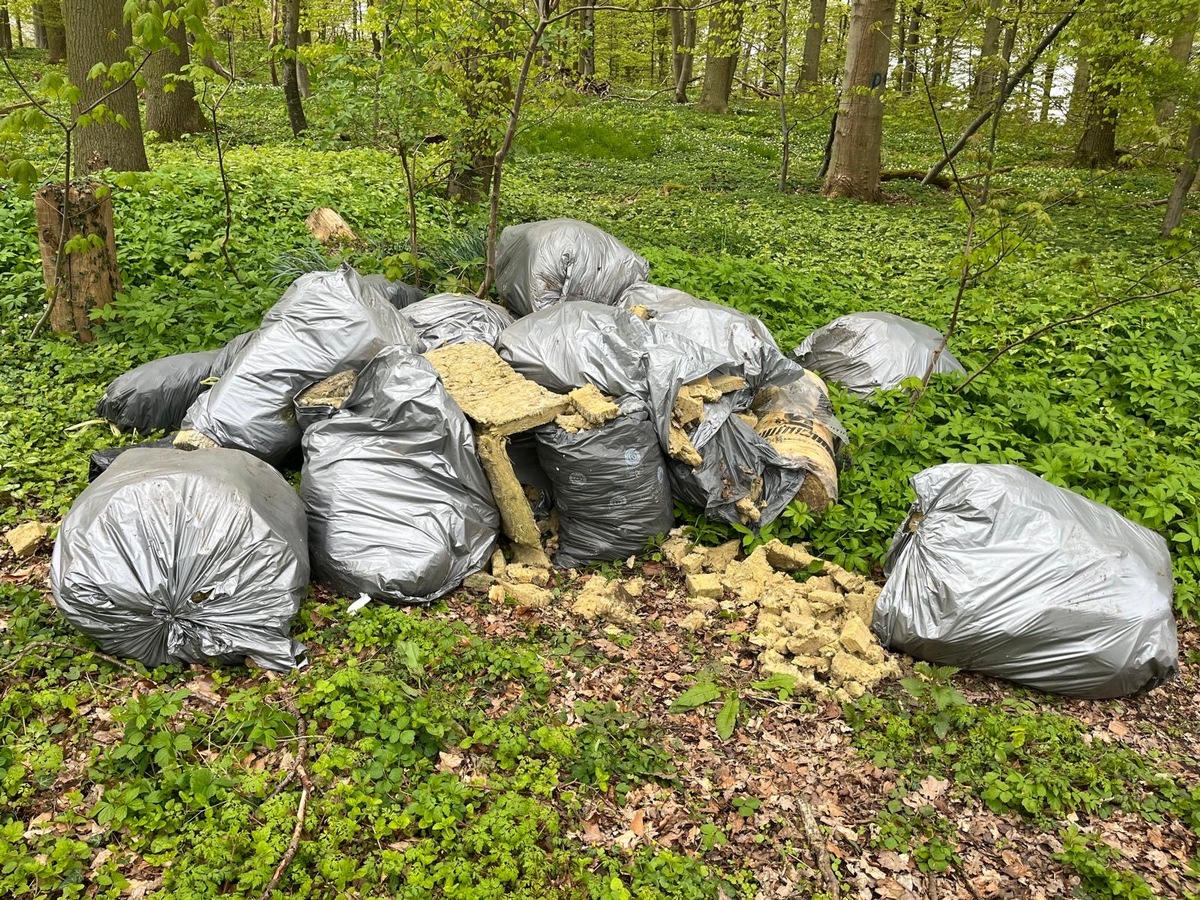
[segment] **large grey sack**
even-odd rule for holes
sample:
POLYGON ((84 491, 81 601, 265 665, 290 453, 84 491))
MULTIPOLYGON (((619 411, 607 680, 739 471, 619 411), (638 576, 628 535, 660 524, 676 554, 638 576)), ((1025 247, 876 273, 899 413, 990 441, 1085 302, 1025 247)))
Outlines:
POLYGON ((141 434, 177 429, 193 402, 208 387, 204 384, 220 351, 206 351, 173 355, 148 362, 124 373, 110 383, 97 404, 97 414, 124 430, 132 430, 141 434))
MULTIPOLYGON (((865 312, 842 316, 810 334, 791 354, 792 358, 806 368, 814 369, 824 380, 836 382, 852 393, 865 397, 877 390, 894 388, 907 378, 924 376, 944 338, 940 332, 924 324, 891 313, 865 312)), ((933 369, 934 374, 964 373, 964 368, 948 349, 943 349, 933 369)))
POLYGON ((620 305, 627 309, 643 311, 651 328, 655 330, 668 330, 742 364, 744 376, 752 389, 769 382, 789 381, 802 375, 802 368, 782 353, 769 330, 758 318, 731 307, 697 298, 680 290, 642 282, 631 285, 622 295, 620 305))
POLYGON ((514 323, 513 315, 499 305, 468 295, 452 293, 441 293, 404 307, 402 313, 412 324, 426 351, 437 349, 446 345, 464 343, 484 343, 494 347, 502 331, 514 323))
POLYGON ((622 415, 600 427, 570 433, 553 424, 537 429, 538 458, 553 486, 554 501, 559 513, 559 548, 555 564, 566 567, 625 558, 644 551, 650 538, 669 532, 673 525, 673 505, 664 457, 645 404, 635 398, 622 399, 622 415))
POLYGON ((627 287, 648 277, 649 266, 646 260, 602 229, 578 220, 561 218, 507 226, 499 235, 496 253, 496 288, 508 307, 519 317, 562 301, 588 301, 614 305, 627 287))
POLYGON ((476 455, 474 438, 465 415, 445 390, 434 368, 422 357, 402 348, 388 348, 363 368, 352 393, 339 412, 305 430, 301 494, 309 517, 311 555, 316 579, 343 593, 397 603, 427 603, 457 587, 467 575, 479 570, 493 550, 500 521, 488 483, 476 455))
POLYGON ((296 421, 291 400, 307 386, 344 370, 357 370, 387 346, 417 347, 418 338, 409 322, 376 292, 364 290, 357 272, 345 265, 334 272, 315 272, 300 277, 268 312, 254 338, 249 339, 213 388, 198 398, 185 417, 184 428, 200 432, 221 446, 245 450, 271 462, 279 462, 298 446, 302 430, 296 421))
POLYGON ((1172 569, 1165 539, 1110 509, 1043 480, 1017 466, 950 463, 924 470, 911 480, 918 498, 895 538, 887 558, 888 579, 875 609, 873 629, 885 646, 934 663, 967 668, 1050 692, 1091 699, 1118 697, 1147 690, 1177 675, 1178 645, 1172 607, 1172 569))
POLYGON ((308 589, 309 563, 304 508, 292 487, 270 466, 241 451, 215 450, 192 452, 145 449, 122 455, 77 498, 63 522, 53 553, 51 584, 58 609, 69 622, 112 654, 136 659, 147 665, 253 661, 265 668, 283 671, 298 665, 304 648, 290 638, 291 624, 308 589))

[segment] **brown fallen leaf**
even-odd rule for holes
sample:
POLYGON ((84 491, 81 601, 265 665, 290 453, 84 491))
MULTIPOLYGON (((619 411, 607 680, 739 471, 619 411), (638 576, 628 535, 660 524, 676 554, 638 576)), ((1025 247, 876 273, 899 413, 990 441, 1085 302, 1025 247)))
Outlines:
POLYGON ((634 814, 630 824, 630 830, 639 838, 644 836, 645 828, 645 817, 644 810, 638 809, 634 814))

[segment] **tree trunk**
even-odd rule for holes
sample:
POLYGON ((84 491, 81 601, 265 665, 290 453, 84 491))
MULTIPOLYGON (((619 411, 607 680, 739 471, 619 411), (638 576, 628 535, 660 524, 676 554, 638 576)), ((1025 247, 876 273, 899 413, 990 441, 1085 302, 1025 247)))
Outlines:
MULTIPOLYGON (((1194 10, 1186 15, 1171 44, 1170 55, 1180 74, 1184 73, 1190 59, 1197 25, 1197 12, 1194 10)), ((1156 123, 1162 125, 1174 116, 1176 109, 1176 99, 1172 97, 1163 100, 1158 106, 1156 113, 1156 123)))
POLYGON ((36 49, 48 49, 48 44, 46 31, 43 14, 43 3, 34 3, 32 7, 32 21, 34 32, 34 44, 36 49))
POLYGON ((811 0, 810 8, 809 23, 806 30, 800 81, 805 84, 814 84, 818 82, 820 77, 820 58, 823 41, 825 20, 827 11, 827 0, 811 0))
POLYGON ((1187 196, 1196 178, 1198 161, 1200 161, 1200 120, 1191 124, 1184 164, 1174 184, 1167 206, 1161 233, 1162 238, 1168 237, 1181 223, 1187 196))
MULTIPOLYGON (((311 88, 307 66, 298 56, 296 62, 297 81, 302 99, 308 99, 311 95, 311 88)), ((298 37, 297 42, 298 46, 310 46, 312 42, 312 31, 307 29, 298 32, 298 37)))
POLYGON ((687 9, 684 17, 682 45, 678 60, 678 68, 675 74, 675 86, 674 103, 681 104, 687 102, 687 89, 692 77, 693 66, 697 33, 697 12, 693 9, 687 9))
POLYGON ((992 100, 995 94, 998 74, 995 58, 999 49, 1002 22, 996 13, 1000 10, 1000 0, 989 0, 990 13, 986 21, 982 45, 974 82, 973 105, 984 106, 992 100))
POLYGON ((595 74, 594 36, 595 22, 595 12, 594 8, 596 0, 582 0, 579 8, 579 22, 581 34, 580 55, 578 63, 578 74, 583 78, 592 78, 595 74))
POLYGON ((14 9, 13 14, 16 33, 16 39, 17 47, 23 49, 25 45, 24 43, 23 28, 19 11, 14 9))
POLYGON ((1108 77, 1115 61, 1110 57, 1100 57, 1093 61, 1094 69, 1091 76, 1084 125, 1084 130, 1076 147, 1074 165, 1078 167, 1097 168, 1112 168, 1117 164, 1116 143, 1117 111, 1115 106, 1121 87, 1108 77))
POLYGON ((886 85, 890 33, 895 11, 895 0, 853 0, 845 69, 829 168, 822 190, 826 197, 848 197, 873 202, 879 198, 883 113, 880 95, 886 85))
POLYGON ((109 120, 79 128, 75 134, 73 151, 76 174, 108 168, 118 171, 147 171, 149 167, 145 151, 136 86, 130 79, 115 89, 105 78, 88 79, 89 71, 98 63, 111 64, 127 60, 126 51, 132 42, 132 31, 123 14, 124 0, 64 0, 63 9, 67 40, 67 67, 69 80, 81 91, 81 98, 74 108, 77 115, 88 110, 101 99, 113 115, 123 117, 125 124, 109 120))
MULTIPOLYGON (((674 7, 669 10, 670 31, 671 35, 672 77, 678 93, 683 64, 683 54, 682 49, 684 38, 684 10, 680 7, 674 7)), ((675 102, 684 102, 677 98, 675 102)))
POLYGON ((161 140, 176 141, 184 135, 199 132, 202 121, 201 111, 196 101, 193 83, 182 77, 170 78, 166 76, 182 76, 183 68, 189 64, 189 52, 185 27, 182 21, 167 29, 166 36, 178 47, 177 52, 168 47, 154 53, 143 68, 146 78, 146 129, 158 133, 161 140))
POLYGON ((42 5, 43 19, 48 51, 48 63, 59 63, 63 61, 67 53, 65 26, 62 9, 59 0, 47 0, 42 5))
POLYGON ((90 181, 82 185, 72 185, 67 196, 66 234, 63 233, 63 183, 48 185, 37 192, 35 204, 44 280, 51 295, 49 321, 54 332, 75 334, 80 342, 86 343, 95 339, 90 329, 89 310, 107 305, 121 288, 121 280, 117 266, 111 198, 106 190, 99 199, 96 195, 99 183, 90 181), (99 237, 99 246, 89 243, 84 248, 60 255, 59 251, 75 238, 99 237))
POLYGON ((906 95, 910 93, 916 76, 916 59, 918 50, 920 46, 920 25, 923 12, 922 3, 918 2, 913 7, 905 45, 904 66, 901 87, 901 92, 906 95))
POLYGON ((940 19, 936 23, 933 45, 932 61, 930 73, 930 88, 936 88, 941 84, 944 64, 945 42, 940 19))
POLYGON ((8 9, 6 5, 0 5, 0 50, 11 51, 13 47, 12 35, 8 9))
POLYGON ((702 93, 696 108, 705 112, 724 113, 728 111, 730 93, 738 61, 743 14, 743 0, 723 0, 710 12, 708 43, 702 93))
POLYGON ((1076 61, 1071 93, 1068 106, 1067 119, 1068 124, 1074 124, 1079 122, 1084 118, 1087 105, 1087 97, 1090 87, 1090 62, 1081 47, 1076 61))
POLYGON ((300 0, 281 0, 283 24, 282 34, 285 51, 282 63, 282 77, 285 101, 290 123, 294 136, 298 136, 308 128, 304 112, 299 82, 296 52, 298 43, 300 4, 300 0))
POLYGON ((1054 79, 1056 73, 1058 58, 1056 53, 1050 57, 1044 69, 1041 88, 1041 102, 1038 122, 1043 123, 1049 122, 1049 115, 1052 103, 1052 98, 1054 79))
MULTIPOLYGON (((376 30, 372 30, 371 35, 373 56, 377 59, 381 59, 382 55, 382 45, 379 32, 376 30)), ((375 0, 367 0, 367 5, 368 9, 372 8, 375 4, 375 0)))
POLYGON ((271 24, 270 33, 267 45, 270 73, 272 85, 278 87, 280 83, 278 73, 275 50, 279 44, 280 26, 280 15, 279 4, 280 0, 271 0, 270 8, 271 18, 271 24))

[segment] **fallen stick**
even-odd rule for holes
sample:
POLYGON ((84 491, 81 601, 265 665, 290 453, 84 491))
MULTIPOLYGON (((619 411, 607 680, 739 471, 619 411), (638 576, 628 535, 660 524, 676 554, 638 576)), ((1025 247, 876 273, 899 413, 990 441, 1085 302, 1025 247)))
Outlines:
POLYGON ((290 697, 284 702, 285 709, 296 717, 297 727, 297 749, 296 760, 292 770, 281 784, 286 785, 294 774, 300 780, 302 790, 297 810, 295 824, 290 842, 265 889, 260 896, 260 900, 267 900, 278 885, 283 875, 297 853, 304 826, 304 820, 311 791, 311 781, 305 766, 305 760, 307 749, 307 734, 304 720, 290 697))
POLYGON ((840 900, 840 886, 834 873, 824 839, 816 822, 814 813, 812 808, 805 798, 796 796, 806 837, 819 869, 825 881, 830 897, 834 900, 840 900))

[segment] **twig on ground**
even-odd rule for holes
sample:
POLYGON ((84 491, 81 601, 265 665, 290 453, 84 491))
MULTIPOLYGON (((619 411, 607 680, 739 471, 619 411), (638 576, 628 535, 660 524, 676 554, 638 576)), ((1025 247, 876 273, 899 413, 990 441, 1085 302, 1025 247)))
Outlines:
POLYGON ((798 795, 796 798, 805 834, 813 854, 824 879, 830 896, 834 900, 840 900, 840 886, 834 873, 824 839, 817 824, 812 807, 804 797, 798 795))
POLYGON ((296 718, 297 728, 297 753, 292 770, 272 796, 276 794, 291 781, 293 775, 298 778, 301 784, 301 794, 297 809, 295 824, 290 842, 265 889, 260 896, 260 900, 267 900, 278 885, 283 875, 297 853, 304 826, 304 820, 311 791, 311 781, 305 765, 307 749, 307 733, 304 719, 290 697, 284 701, 284 708, 296 718))

